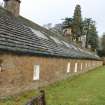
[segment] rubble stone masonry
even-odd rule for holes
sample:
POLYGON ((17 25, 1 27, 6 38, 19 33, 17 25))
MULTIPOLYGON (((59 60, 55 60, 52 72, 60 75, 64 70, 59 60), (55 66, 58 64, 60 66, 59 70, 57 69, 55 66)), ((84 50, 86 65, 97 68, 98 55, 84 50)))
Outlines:
POLYGON ((16 94, 24 91, 32 89, 36 89, 36 88, 44 86, 66 78, 69 76, 74 75, 80 73, 82 73, 100 66, 104 63, 102 61, 90 60, 85 60, 67 59, 63 58, 47 57, 32 56, 8 54, 1 54, 0 57, 0 61, 2 61, 0 65, 0 97, 16 94), (35 76, 36 80, 32 78, 35 76))

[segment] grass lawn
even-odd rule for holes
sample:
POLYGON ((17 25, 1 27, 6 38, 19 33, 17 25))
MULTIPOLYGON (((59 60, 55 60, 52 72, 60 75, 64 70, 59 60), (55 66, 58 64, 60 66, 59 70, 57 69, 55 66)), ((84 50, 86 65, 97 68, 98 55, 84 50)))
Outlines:
MULTIPOLYGON (((87 72, 87 73, 72 77, 73 78, 69 78, 66 80, 64 80, 60 82, 56 83, 45 88, 47 101, 47 105, 105 105, 105 66, 96 69, 92 71, 87 72)), ((35 91, 34 90, 32 91, 23 93, 22 95, 15 97, 8 97, 4 100, 0 100, 0 105, 24 105, 30 98, 31 97, 36 95, 35 91)))

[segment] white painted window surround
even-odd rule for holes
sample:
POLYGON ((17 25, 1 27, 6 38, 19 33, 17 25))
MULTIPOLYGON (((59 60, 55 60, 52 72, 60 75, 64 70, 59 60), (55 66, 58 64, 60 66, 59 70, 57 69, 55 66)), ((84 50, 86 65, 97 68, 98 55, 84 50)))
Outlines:
POLYGON ((87 66, 87 63, 85 65, 87 69, 88 64, 87 66))
POLYGON ((40 65, 34 65, 34 69, 33 76, 33 80, 39 80, 40 78, 40 65))
POLYGON ((67 73, 71 72, 70 71, 70 68, 71 64, 70 61, 67 66, 67 73))
POLYGON ((77 72, 78 68, 78 63, 75 63, 75 68, 74 72, 77 72))

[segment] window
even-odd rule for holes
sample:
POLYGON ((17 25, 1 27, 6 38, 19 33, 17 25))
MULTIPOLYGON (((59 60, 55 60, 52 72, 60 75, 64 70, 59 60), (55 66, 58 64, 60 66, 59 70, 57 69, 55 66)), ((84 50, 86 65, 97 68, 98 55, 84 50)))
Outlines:
POLYGON ((40 78, 40 65, 35 65, 34 67, 33 80, 39 80, 40 78))
POLYGON ((83 67, 83 66, 82 62, 81 65, 81 71, 83 67))
POLYGON ((67 68, 67 73, 71 72, 70 71, 70 65, 72 64, 68 63, 67 68))
POLYGON ((88 65, 87 64, 86 62, 86 69, 88 65))
POLYGON ((73 72, 77 72, 78 67, 78 63, 75 63, 75 71, 73 72))
POLYGON ((30 28, 33 33, 38 37, 45 39, 47 39, 48 40, 47 36, 46 36, 41 32, 37 30, 30 28))
POLYGON ((61 41, 54 37, 50 36, 50 37, 54 42, 59 44, 63 44, 61 41))

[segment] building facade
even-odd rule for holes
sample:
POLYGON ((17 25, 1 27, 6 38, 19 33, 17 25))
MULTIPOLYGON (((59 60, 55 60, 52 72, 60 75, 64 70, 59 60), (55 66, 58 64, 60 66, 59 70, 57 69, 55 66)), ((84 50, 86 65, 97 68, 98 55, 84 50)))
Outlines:
MULTIPOLYGON (((13 9, 11 13, 11 9, 7 10, 7 7, 5 9, 1 7, 0 8, 0 97, 9 96, 7 95, 12 95, 28 90, 34 89, 45 86, 47 85, 66 78, 72 75, 85 72, 94 68, 101 66, 103 62, 100 59, 97 55, 90 53, 78 48, 73 45, 68 43, 61 37, 57 37, 55 33, 53 33, 46 29, 20 16, 19 15, 17 11, 17 14, 14 14, 13 9)), ((18 0, 5 0, 6 5, 9 9, 12 4, 10 5, 12 2, 19 5, 20 1, 18 0)), ((15 9, 17 8, 12 8, 15 9)))

